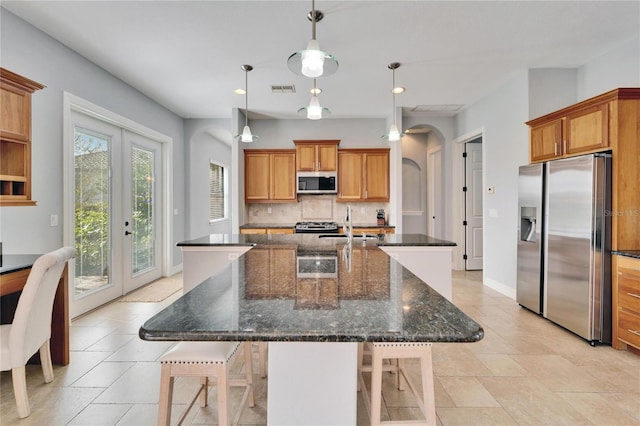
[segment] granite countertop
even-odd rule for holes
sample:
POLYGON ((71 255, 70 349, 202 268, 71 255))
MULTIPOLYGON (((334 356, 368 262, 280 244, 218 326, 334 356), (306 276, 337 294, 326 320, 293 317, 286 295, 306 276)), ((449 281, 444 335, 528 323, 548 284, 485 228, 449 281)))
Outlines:
POLYGON ((616 250, 611 252, 612 254, 621 256, 630 257, 638 259, 640 259, 640 250, 616 250))
MULTIPOLYGON (((249 223, 240 226, 239 229, 260 229, 264 228, 279 229, 285 229, 294 228, 295 223, 257 223, 249 223)), ((369 223, 367 224, 353 224, 353 228, 366 228, 377 229, 381 228, 390 229, 394 229, 396 226, 386 225, 378 225, 369 223)), ((342 224, 337 225, 341 228, 342 224)))
MULTIPOLYGON (((293 244, 307 246, 320 245, 325 246, 330 245, 343 244, 347 240, 339 234, 334 234, 327 238, 321 238, 320 235, 331 235, 329 234, 304 234, 264 235, 260 234, 256 235, 252 234, 212 234, 201 238, 179 242, 177 245, 181 247, 200 246, 253 246, 261 244, 278 245, 276 244, 289 245, 293 244)), ((425 247, 432 246, 456 246, 455 242, 443 240, 420 234, 386 234, 382 235, 378 235, 377 238, 369 238, 365 240, 365 245, 390 246, 405 246, 410 247, 421 246, 425 247)), ((361 238, 356 233, 354 241, 358 244, 362 242, 361 238)))
POLYGON ((140 328, 139 335, 144 340, 295 341, 342 342, 372 341, 409 342, 473 342, 482 339, 484 333, 481 326, 441 295, 375 246, 349 245, 332 242, 314 247, 338 262, 334 277, 315 278, 303 277, 297 273, 296 261, 300 259, 297 249, 278 244, 260 244, 234 261, 221 272, 207 279, 150 319, 140 328))

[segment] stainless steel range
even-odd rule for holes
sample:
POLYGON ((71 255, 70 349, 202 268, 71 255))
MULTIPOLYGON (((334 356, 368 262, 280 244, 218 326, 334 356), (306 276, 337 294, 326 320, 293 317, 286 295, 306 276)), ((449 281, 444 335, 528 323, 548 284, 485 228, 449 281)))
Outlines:
POLYGON ((294 228, 296 233, 338 233, 339 229, 336 222, 297 222, 294 228))

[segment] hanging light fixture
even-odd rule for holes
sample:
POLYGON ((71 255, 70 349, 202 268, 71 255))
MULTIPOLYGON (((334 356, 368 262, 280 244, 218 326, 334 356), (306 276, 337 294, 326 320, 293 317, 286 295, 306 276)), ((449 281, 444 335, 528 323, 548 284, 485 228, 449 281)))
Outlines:
POLYGON ((395 70, 400 67, 401 64, 398 62, 393 62, 388 65, 388 68, 392 70, 392 113, 393 121, 390 127, 389 134, 382 136, 392 142, 399 141, 403 134, 399 130, 396 123, 396 110, 395 97, 397 93, 402 93, 404 90, 404 88, 396 87, 395 82, 395 70))
POLYGON ((322 91, 316 87, 316 79, 314 79, 314 86, 311 91, 312 95, 309 105, 307 107, 303 107, 298 110, 299 113, 306 113, 306 117, 311 120, 318 120, 330 114, 330 110, 321 106, 317 95, 322 91))
POLYGON ((315 1, 312 0, 312 11, 306 16, 312 23, 312 38, 308 43, 306 49, 296 52, 289 56, 288 61, 288 66, 291 71, 297 74, 310 78, 315 78, 329 76, 336 72, 338 67, 338 60, 330 54, 321 50, 316 39, 316 22, 319 22, 324 16, 321 11, 315 11, 315 1))
POLYGON ((245 92, 244 90, 245 98, 245 125, 242 134, 235 136, 242 142, 249 143, 254 142, 258 139, 257 135, 252 134, 250 128, 248 124, 248 72, 254 68, 250 65, 245 65, 247 64, 241 66, 241 68, 245 73, 245 92))

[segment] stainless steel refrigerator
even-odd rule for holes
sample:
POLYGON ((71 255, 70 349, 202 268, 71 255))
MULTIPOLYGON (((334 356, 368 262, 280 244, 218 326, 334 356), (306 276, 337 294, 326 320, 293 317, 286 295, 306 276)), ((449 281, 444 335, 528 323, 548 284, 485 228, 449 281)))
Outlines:
POLYGON ((521 168, 520 225, 518 252, 518 271, 517 302, 582 337, 591 343, 611 343, 611 335, 610 206, 610 186, 611 162, 609 154, 591 154, 571 158, 551 161, 533 168, 538 170, 533 180, 529 165, 521 168), (535 203, 529 187, 534 188, 539 184, 541 197, 535 203), (544 211, 541 219, 539 211, 544 211), (529 207, 535 208, 535 213, 529 207))

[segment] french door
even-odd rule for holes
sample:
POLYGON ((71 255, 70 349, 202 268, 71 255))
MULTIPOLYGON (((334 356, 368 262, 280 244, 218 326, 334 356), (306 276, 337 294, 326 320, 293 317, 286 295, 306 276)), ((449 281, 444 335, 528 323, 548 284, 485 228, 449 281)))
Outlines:
POLYGON ((70 297, 71 317, 77 316, 133 290, 160 277, 162 270, 161 241, 162 203, 161 143, 81 113, 73 111, 71 115, 73 130, 74 158, 74 226, 76 253, 70 297))

